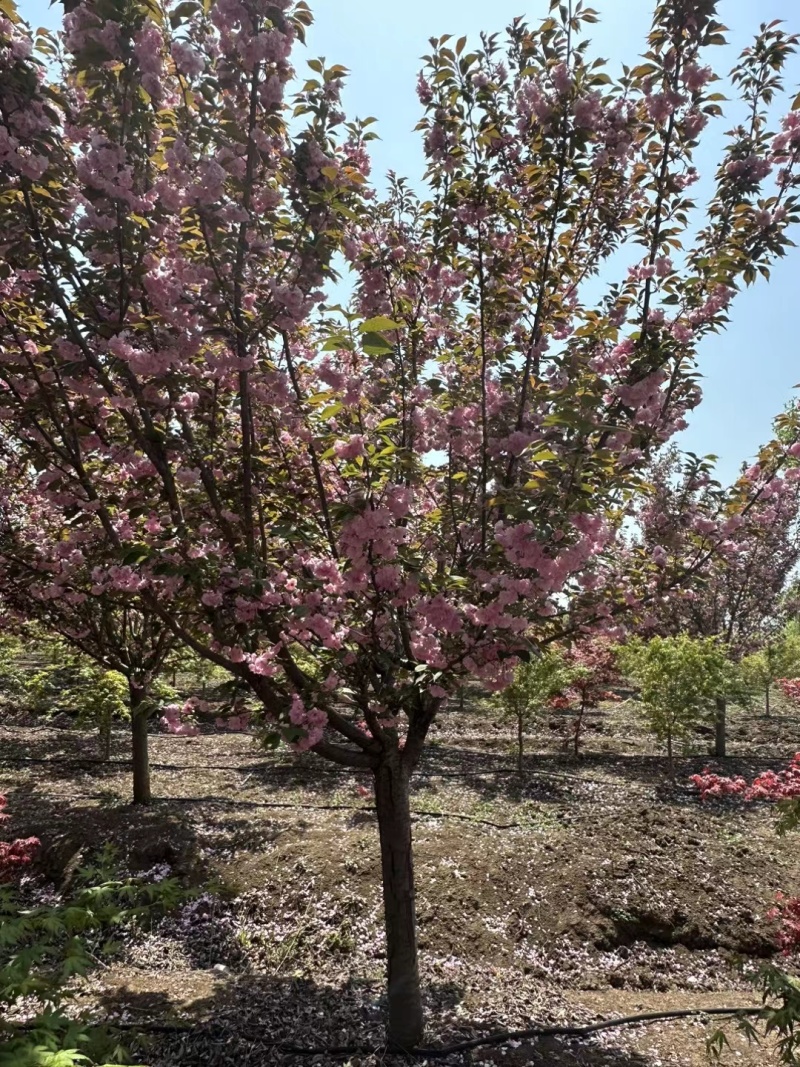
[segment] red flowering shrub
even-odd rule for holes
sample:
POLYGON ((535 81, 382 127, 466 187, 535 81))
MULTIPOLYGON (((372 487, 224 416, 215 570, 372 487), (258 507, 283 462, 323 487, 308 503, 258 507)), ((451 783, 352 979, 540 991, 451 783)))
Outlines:
POLYGON ((785 697, 793 703, 800 704, 800 678, 782 678, 777 680, 785 697))
POLYGON ((601 637, 583 639, 567 650, 564 657, 571 676, 567 694, 572 696, 585 708, 595 708, 602 700, 613 699, 607 687, 619 681, 616 647, 607 640, 601 637))
POLYGON ((780 923, 780 927, 777 937, 777 942, 783 953, 787 955, 797 952, 800 947, 800 897, 789 897, 779 892, 776 896, 776 906, 769 911, 767 917, 780 923))
MULTIPOLYGON (((15 880, 20 876, 22 869, 28 866, 33 860, 40 845, 39 839, 32 837, 25 839, 18 839, 7 842, 0 840, 0 883, 10 882, 15 880)), ((0 822, 4 822, 10 818, 3 810, 7 804, 6 798, 0 794, 0 822)))
POLYGON ((577 704, 577 715, 569 730, 567 741, 573 746, 575 756, 579 754, 580 743, 584 727, 584 714, 587 709, 596 708, 602 700, 610 699, 608 686, 618 682, 617 649, 606 637, 585 637, 568 649, 563 656, 569 676, 569 684, 563 695, 567 702, 559 707, 577 704))
POLYGON ((787 769, 780 772, 766 771, 757 776, 750 784, 741 776, 729 777, 719 775, 705 768, 702 773, 691 776, 690 780, 698 790, 703 801, 710 797, 719 797, 729 795, 740 795, 745 801, 766 800, 786 800, 800 797, 800 753, 797 753, 787 769))
POLYGON ((717 797, 729 795, 743 795, 748 787, 747 780, 739 776, 733 777, 722 776, 712 772, 707 767, 702 772, 691 776, 690 780, 696 787, 700 794, 700 798, 703 802, 710 797, 717 797))

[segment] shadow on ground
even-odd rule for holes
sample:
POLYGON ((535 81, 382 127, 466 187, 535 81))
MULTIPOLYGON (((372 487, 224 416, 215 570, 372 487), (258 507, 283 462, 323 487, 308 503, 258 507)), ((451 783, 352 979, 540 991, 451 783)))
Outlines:
MULTIPOLYGON (((339 988, 318 985, 311 980, 256 977, 221 980, 192 1000, 174 1032, 147 1032, 148 1027, 170 1020, 177 1022, 170 996, 165 992, 139 991, 127 984, 106 992, 97 1004, 104 1016, 123 1016, 144 1033, 140 1041, 126 1039, 135 1063, 146 1063, 151 1067, 255 1067, 264 1064, 348 1064, 364 1067, 380 1064, 386 1067, 415 1062, 411 1057, 389 1054, 382 1043, 384 1002, 378 984, 363 980, 349 980, 339 988)), ((590 1041, 567 1041, 550 1037, 530 1041, 485 1045, 475 1049, 445 1053, 445 1048, 490 1035, 488 1029, 463 1022, 456 1028, 442 1027, 436 1020, 447 1016, 461 997, 461 990, 449 982, 425 987, 426 1012, 432 1024, 423 1045, 439 1053, 416 1060, 451 1067, 482 1064, 506 1064, 515 1067, 652 1067, 652 1061, 634 1052, 611 1047, 599 1048, 590 1041)))

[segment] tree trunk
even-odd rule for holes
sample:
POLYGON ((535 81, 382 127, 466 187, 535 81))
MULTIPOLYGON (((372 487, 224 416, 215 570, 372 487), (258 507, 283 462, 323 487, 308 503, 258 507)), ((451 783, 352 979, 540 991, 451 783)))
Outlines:
POLYGON ((132 742, 133 780, 133 804, 148 805, 151 801, 150 773, 148 745, 148 718, 144 704, 145 692, 142 688, 129 683, 132 742))
POLYGON ((674 767, 673 746, 672 730, 668 728, 666 737, 667 745, 668 767, 669 778, 673 783, 675 779, 674 767))
POLYGON ((726 721, 726 702, 724 698, 717 698, 716 703, 715 730, 715 742, 714 755, 717 757, 726 757, 726 742, 727 738, 726 721))
POLYGON ((99 729, 99 735, 101 751, 101 758, 106 762, 110 761, 111 747, 111 717, 106 713, 102 713, 99 729))
POLYGON ((769 681, 765 688, 765 711, 767 716, 771 715, 770 714, 770 693, 771 687, 769 681))
POLYGON ((519 774, 523 775, 524 736, 523 731, 523 716, 521 712, 517 713, 517 769, 519 774))
POLYGON ((579 756, 580 741, 581 737, 583 719, 585 711, 585 703, 582 699, 580 706, 578 717, 575 723, 574 744, 574 754, 576 758, 579 756))
POLYGON ((375 794, 380 840, 387 954, 388 987, 388 1043, 395 1047, 410 1049, 419 1044, 423 1033, 424 1023, 417 953, 415 900, 409 791, 409 776, 396 753, 389 753, 375 771, 375 794))

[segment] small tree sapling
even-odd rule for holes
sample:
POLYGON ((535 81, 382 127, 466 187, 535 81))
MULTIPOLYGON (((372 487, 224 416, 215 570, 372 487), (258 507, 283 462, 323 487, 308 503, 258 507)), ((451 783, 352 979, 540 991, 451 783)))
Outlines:
POLYGON ((727 694, 731 687, 734 669, 726 654, 726 648, 715 638, 691 638, 686 635, 664 638, 656 637, 648 641, 634 640, 625 647, 623 655, 626 669, 638 686, 645 721, 656 738, 666 744, 669 775, 674 781, 674 742, 687 739, 698 724, 710 716, 717 700, 727 694))
POLYGON ((562 656, 553 649, 531 656, 530 661, 520 664, 516 669, 513 681, 497 695, 497 702, 506 716, 517 724, 517 769, 519 774, 523 774, 524 738, 525 728, 550 698, 563 690, 570 680, 570 673, 562 656))

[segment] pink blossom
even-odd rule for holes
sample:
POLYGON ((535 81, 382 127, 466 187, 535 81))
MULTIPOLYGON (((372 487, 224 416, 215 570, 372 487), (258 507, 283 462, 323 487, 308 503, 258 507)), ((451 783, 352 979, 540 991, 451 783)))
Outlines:
POLYGON ((192 77, 202 72, 204 68, 204 60, 202 56, 192 48, 180 41, 174 41, 171 46, 171 54, 179 71, 183 74, 192 77))
POLYGON ((691 92, 699 92, 713 77, 713 71, 709 66, 701 67, 696 63, 692 62, 685 65, 681 73, 682 79, 687 89, 691 92))
POLYGON ((334 446, 335 454, 341 459, 354 459, 365 454, 365 439, 363 435, 353 435, 346 441, 337 441, 334 446))

